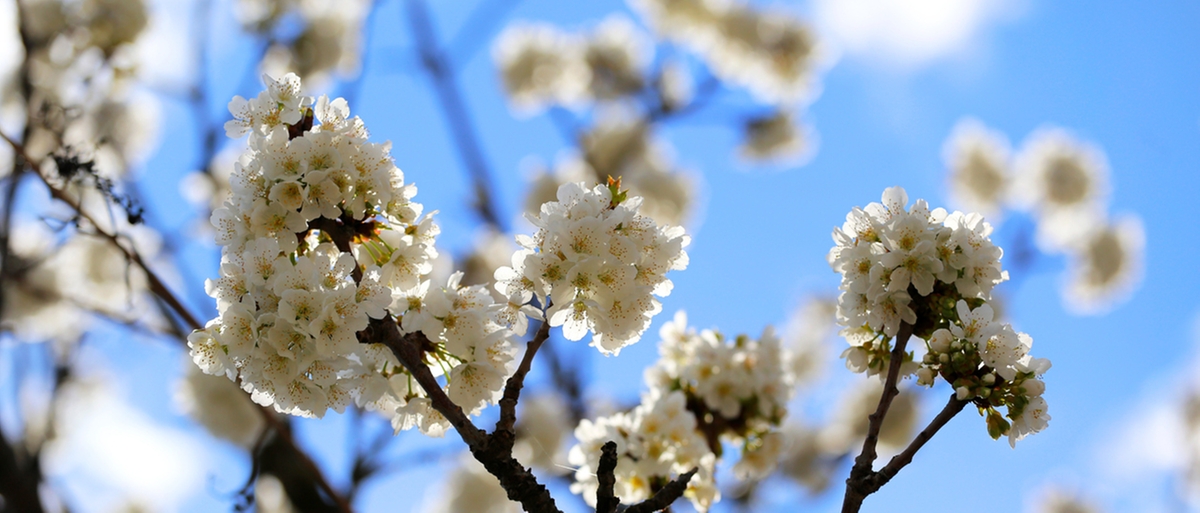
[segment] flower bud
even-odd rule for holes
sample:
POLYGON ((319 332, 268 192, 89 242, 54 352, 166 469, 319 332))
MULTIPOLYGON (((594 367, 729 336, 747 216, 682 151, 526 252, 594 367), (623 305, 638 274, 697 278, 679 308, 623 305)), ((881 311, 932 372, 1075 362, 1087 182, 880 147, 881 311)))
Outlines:
POLYGON ((971 393, 969 389, 965 387, 958 387, 956 390, 956 398, 959 400, 966 400, 971 397, 971 393))
POLYGON ((1044 392, 1045 388, 1044 382, 1038 379, 1029 379, 1022 383, 1020 389, 1029 397, 1034 397, 1039 396, 1044 392))

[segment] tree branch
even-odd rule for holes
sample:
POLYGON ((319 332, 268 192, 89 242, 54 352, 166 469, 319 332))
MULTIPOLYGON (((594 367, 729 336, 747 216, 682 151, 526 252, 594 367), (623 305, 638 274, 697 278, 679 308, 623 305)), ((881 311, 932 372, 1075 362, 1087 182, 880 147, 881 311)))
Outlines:
POLYGON ((530 470, 519 463, 512 455, 512 430, 499 430, 491 436, 476 427, 460 407, 451 401, 442 389, 424 361, 421 347, 430 343, 423 333, 417 332, 401 335, 395 320, 389 316, 383 319, 372 320, 367 332, 367 338, 369 343, 381 343, 388 347, 428 395, 433 408, 447 419, 470 449, 472 454, 490 473, 498 478, 509 499, 519 502, 527 512, 559 512, 547 488, 537 481, 530 470))
POLYGON ((616 443, 610 440, 603 445, 602 451, 597 470, 598 483, 596 507, 596 513, 614 513, 621 502, 614 494, 615 480, 614 472, 618 461, 616 443))
POLYGON ((699 469, 694 467, 693 469, 679 476, 674 480, 670 482, 648 499, 642 502, 629 507, 623 513, 649 513, 666 509, 683 495, 691 478, 692 478, 699 469))
POLYGON ((500 409, 500 417, 495 428, 497 432, 504 430, 512 432, 516 419, 516 407, 519 399, 519 395, 523 387, 523 382, 531 367, 533 358, 540 348, 548 338, 550 325, 548 321, 543 321, 541 326, 531 341, 527 344, 525 353, 515 373, 507 380, 503 394, 499 403, 500 409))
POLYGON ((970 402, 957 399, 956 394, 951 394, 948 402, 941 412, 936 416, 922 432, 918 434, 905 450, 892 458, 886 466, 877 473, 870 483, 872 489, 867 493, 872 493, 892 479, 899 471, 910 463, 918 450, 926 443, 945 425, 965 407, 970 402))
POLYGON ((907 343, 912 334, 913 326, 906 322, 901 322, 891 354, 888 371, 879 404, 875 412, 869 416, 868 432, 864 442, 862 451, 856 459, 849 476, 842 509, 842 513, 851 513, 858 512, 865 497, 875 490, 868 490, 870 481, 874 475, 873 464, 877 456, 876 448, 883 421, 894 398, 898 393, 897 383, 907 343))
POLYGON ((421 62, 433 82, 434 89, 451 130, 461 158, 472 179, 475 198, 473 207, 484 221, 503 232, 507 231, 489 191, 492 190, 489 170, 477 135, 461 94, 456 83, 454 73, 445 54, 438 44, 427 7, 423 0, 407 0, 408 20, 414 33, 421 62))

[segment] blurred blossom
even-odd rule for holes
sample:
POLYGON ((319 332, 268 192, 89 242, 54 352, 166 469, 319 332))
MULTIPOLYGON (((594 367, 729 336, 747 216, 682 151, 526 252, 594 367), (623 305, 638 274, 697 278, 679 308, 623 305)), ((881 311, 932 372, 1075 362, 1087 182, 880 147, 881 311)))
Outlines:
POLYGON ((678 59, 670 59, 662 66, 658 84, 659 95, 662 101, 664 111, 670 112, 678 109, 690 103, 694 95, 694 82, 686 63, 678 59))
POLYGON ((1082 314, 1099 314, 1111 309, 1115 304, 1126 300, 1142 279, 1145 240, 1143 224, 1140 216, 1129 214, 1105 223, 1088 233, 1071 251, 1071 265, 1068 272, 1069 280, 1063 291, 1065 303, 1069 309, 1082 314))
MULTIPOLYGON (((853 451, 856 445, 860 445, 868 430, 868 417, 877 409, 883 390, 883 385, 880 379, 868 379, 858 381, 844 394, 831 421, 821 432, 822 449, 829 454, 841 454, 853 451)), ((902 449, 910 443, 916 431, 918 416, 918 397, 912 389, 902 387, 899 394, 894 398, 880 431, 879 444, 881 448, 902 449)))
POLYGON ((782 456, 779 462, 779 467, 785 475, 803 486, 813 495, 821 493, 829 487, 835 466, 830 463, 836 461, 829 456, 822 446, 820 431, 791 420, 783 427, 782 432, 788 439, 788 449, 782 456))
POLYGON ((557 187, 567 182, 604 183, 608 177, 622 178, 622 186, 628 189, 631 195, 644 198, 639 211, 661 224, 684 225, 691 215, 696 201, 697 179, 690 174, 676 168, 671 158, 671 147, 665 142, 651 139, 648 126, 644 121, 622 112, 604 113, 595 126, 582 136, 580 144, 582 156, 568 153, 559 159, 554 169, 540 172, 536 177, 526 198, 525 207, 528 213, 537 213, 545 202, 554 200, 557 187))
POLYGON ((180 410, 204 426, 212 435, 229 441, 246 449, 252 449, 264 427, 265 422, 259 409, 242 390, 234 382, 223 376, 214 376, 205 374, 188 359, 184 361, 186 375, 177 383, 174 399, 180 410))
POLYGON ((816 95, 815 63, 818 51, 817 42, 810 28, 798 19, 785 12, 758 11, 748 6, 737 5, 726 10, 719 20, 719 33, 721 37, 706 55, 710 65, 717 76, 746 88, 761 101, 780 104, 811 101, 816 95))
POLYGON ((254 496, 257 513, 294 513, 295 509, 292 504, 281 481, 272 474, 265 474, 258 477, 254 487, 254 496))
POLYGON ((643 88, 645 80, 643 71, 653 55, 653 44, 646 35, 624 16, 614 15, 606 19, 594 29, 587 39, 584 58, 590 70, 589 93, 598 100, 609 100, 636 93, 643 88))
POLYGON ((590 72, 583 58, 584 44, 578 36, 566 33, 549 24, 533 24, 526 23, 509 25, 497 39, 493 49, 493 56, 500 70, 502 83, 516 110, 523 114, 535 113, 552 104, 575 105, 582 101, 590 82, 590 72))
POLYGON ((750 5, 727 1, 681 0, 631 0, 631 4, 662 37, 683 44, 702 57, 717 77, 747 89, 760 101, 779 104, 811 101, 816 95, 817 86, 815 72, 818 52, 818 44, 811 30, 797 18, 786 12, 761 10, 750 5))
POLYGON ((696 187, 691 177, 677 169, 671 155, 673 150, 669 143, 652 138, 650 127, 646 122, 621 111, 611 111, 601 116, 599 121, 582 138, 580 144, 584 159, 591 168, 597 182, 602 182, 609 176, 622 178, 622 184, 634 194, 643 197, 642 212, 661 223, 679 225, 687 222, 695 201, 696 187))
POLYGON ((463 285, 490 285, 495 282, 494 274, 497 269, 511 264, 511 256, 517 249, 512 236, 491 229, 487 229, 476 237, 476 241, 470 253, 464 258, 459 267, 464 274, 460 282, 463 285))
POLYGON ((1107 162, 1101 150, 1092 144, 1079 141, 1071 134, 1060 128, 1043 128, 1030 135, 1015 160, 1015 175, 1013 185, 1013 200, 1020 207, 1032 211, 1038 220, 1038 243, 1044 250, 1057 251, 1076 243, 1100 219, 1107 204, 1109 190, 1107 162))
POLYGON ((829 363, 827 359, 828 339, 833 335, 835 326, 836 302, 827 298, 814 298, 805 302, 793 311, 784 328, 781 337, 785 345, 794 355, 792 359, 793 366, 792 370, 798 386, 814 381, 829 363))
POLYGON ((1010 146, 1005 135, 988 128, 976 119, 966 118, 957 122, 943 148, 943 161, 949 172, 948 176, 950 201, 953 206, 962 210, 979 212, 994 223, 998 220, 1007 199, 1010 177, 1010 146))
POLYGON ((769 116, 751 119, 745 125, 745 135, 740 151, 745 158, 756 161, 792 159, 800 157, 810 149, 810 143, 804 129, 796 124, 791 111, 779 110, 769 116))
POLYGON ((651 27, 660 35, 668 39, 688 44, 696 49, 704 49, 714 44, 716 39, 716 27, 718 19, 727 2, 726 0, 628 0, 632 7, 641 13, 651 27))
POLYGON ((204 486, 205 454, 194 440, 177 430, 159 424, 131 405, 114 389, 114 385, 100 378, 70 381, 60 390, 55 413, 55 438, 47 443, 43 460, 47 474, 54 483, 62 483, 68 496, 87 498, 88 505, 102 510, 105 503, 115 507, 130 503, 141 504, 151 511, 176 510, 187 497, 204 486))
POLYGON ((100 48, 106 55, 111 56, 119 46, 133 42, 149 24, 149 17, 144 0, 83 0, 80 2, 66 5, 73 7, 71 19, 72 25, 80 28, 86 45, 100 48))
POLYGON ((154 148, 159 130, 160 107, 155 97, 147 94, 139 94, 105 98, 91 108, 89 113, 67 128, 63 136, 63 143, 68 146, 85 148, 95 145, 98 151, 111 151, 113 165, 108 168, 127 170, 131 164, 144 163, 154 148))
POLYGON ((234 7, 237 18, 247 30, 259 32, 268 30, 273 25, 287 12, 294 8, 300 2, 297 0, 238 0, 234 7))
POLYGON ((295 73, 305 80, 322 82, 334 76, 353 77, 359 72, 364 23, 371 5, 368 0, 335 1, 331 0, 279 1, 275 0, 241 0, 238 10, 239 18, 248 30, 271 33, 285 15, 292 13, 299 17, 302 28, 298 36, 280 40, 269 49, 262 63, 262 71, 272 76, 282 76, 289 72, 295 73))
POLYGON ((560 395, 553 393, 545 393, 522 398, 520 404, 521 410, 517 427, 517 437, 513 451, 514 457, 523 464, 545 471, 560 474, 570 468, 565 466, 567 461, 564 444, 573 428, 570 424, 568 405, 560 395))
MULTIPOLYGON (((68 21, 63 2, 59 0, 29 0, 21 2, 20 11, 22 16, 21 23, 26 32, 29 42, 32 46, 39 47, 46 45, 57 35, 68 27, 68 21)), ((17 44, 21 44, 18 39, 17 44)))
POLYGON ((7 266, 15 276, 7 276, 0 283, 3 287, 5 309, 0 324, 7 330, 12 330, 21 340, 38 341, 53 340, 62 344, 74 340, 87 329, 89 318, 80 315, 75 305, 63 300, 62 277, 57 266, 50 261, 56 250, 54 236, 43 222, 14 220, 12 228, 10 261, 7 266), (62 322, 62 319, 74 319, 74 322, 62 322))
POLYGON ((1033 513, 1101 513, 1103 510, 1078 493, 1056 488, 1050 488, 1041 493, 1034 506, 1033 513))
POLYGON ((457 513, 461 512, 484 513, 517 513, 522 511, 520 504, 509 500, 506 491, 501 487, 497 478, 489 473, 473 458, 468 455, 460 458, 461 464, 451 472, 444 486, 432 488, 425 496, 426 505, 423 509, 428 513, 457 513))

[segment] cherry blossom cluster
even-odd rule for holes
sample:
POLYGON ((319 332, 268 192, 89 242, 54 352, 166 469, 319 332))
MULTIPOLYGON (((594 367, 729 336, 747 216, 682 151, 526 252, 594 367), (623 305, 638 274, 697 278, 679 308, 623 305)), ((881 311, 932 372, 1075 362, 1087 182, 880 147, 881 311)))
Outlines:
POLYGON ((592 421, 584 418, 574 432, 579 444, 572 447, 568 455, 569 463, 577 468, 571 491, 582 496, 590 505, 595 505, 598 486, 597 474, 602 446, 609 441, 616 442, 618 459, 614 472, 616 496, 627 504, 647 499, 658 489, 679 475, 698 467, 697 473, 692 477, 684 494, 699 511, 705 511, 721 497, 713 476, 716 457, 697 428, 696 416, 688 409, 688 398, 680 391, 653 390, 644 396, 641 404, 628 413, 622 412, 592 421))
POLYGON ((714 463, 723 453, 722 442, 727 441, 741 446, 741 457, 732 469, 742 479, 761 479, 774 470, 788 443, 779 429, 796 386, 791 352, 782 347, 780 340, 769 327, 758 341, 742 335, 731 340, 714 330, 697 331, 687 325, 686 313, 680 312, 660 330, 660 360, 645 372, 649 390, 634 411, 581 422, 575 433, 579 443, 569 452, 570 464, 580 466, 572 490, 591 500, 597 487, 595 474, 602 444, 609 439, 617 440, 619 457, 615 475, 617 493, 622 499, 644 497, 677 474, 697 465, 701 468, 690 483, 687 495, 699 510, 705 511, 720 498, 711 474, 714 463))
POLYGON ((542 305, 551 305, 547 313, 551 326, 562 326, 564 336, 571 341, 580 340, 590 330, 593 334, 591 344, 607 355, 615 355, 624 347, 638 340, 662 305, 654 296, 665 297, 674 285, 665 275, 669 270, 683 270, 689 259, 683 248, 691 241, 680 226, 658 226, 651 218, 638 213, 641 197, 628 197, 620 188, 620 180, 610 180, 608 184, 588 188, 582 183, 566 183, 559 187, 556 201, 544 203, 538 215, 525 216, 539 229, 533 236, 518 236, 517 241, 523 247, 512 256, 512 266, 499 268, 495 274, 497 289, 514 305, 524 305, 535 295, 542 305))
POLYGON ((1009 324, 995 321, 993 308, 989 304, 993 287, 1008 277, 999 264, 1003 251, 989 240, 992 228, 979 214, 947 213, 939 208, 931 211, 925 201, 918 199, 910 210, 905 190, 895 186, 884 191, 881 202, 851 210, 843 227, 834 229, 835 247, 829 252, 829 262, 843 276, 837 316, 851 347, 843 353, 849 370, 881 375, 889 365, 891 343, 903 323, 911 328, 911 334, 926 340, 927 351, 922 361, 915 361, 909 352, 901 366, 901 375, 916 373, 920 384, 931 386, 939 375, 954 387, 959 400, 974 402, 986 415, 989 433, 995 438, 1008 434, 1011 443, 1045 428, 1050 417, 1041 395, 1045 387, 1039 378, 1050 366, 1050 361, 1029 356, 1033 338, 1015 331, 1009 324), (1007 416, 996 411, 996 407, 1007 407, 1007 416))
POLYGON ((965 208, 985 213, 994 221, 1011 208, 1027 211, 1036 223, 1036 242, 1043 252, 1068 254, 1070 263, 1062 296, 1067 309, 1082 314, 1101 313, 1127 297, 1141 279, 1143 270, 1144 228, 1139 216, 1129 213, 1113 216, 1108 213, 1108 198, 1111 192, 1108 164, 1102 149, 1096 145, 1079 139, 1069 131, 1058 127, 1042 127, 1029 134, 1018 151, 1012 151, 1005 135, 973 119, 964 119, 956 125, 944 148, 944 157, 949 173, 951 200, 965 208))
POLYGON ((931 386, 939 375, 954 387, 958 400, 972 400, 985 415, 989 432, 994 439, 1007 434, 1011 445, 1028 435, 1045 429, 1050 419, 1046 402, 1042 397, 1046 385, 1040 378, 1051 366, 1050 360, 1031 357, 1032 337, 1015 331, 1010 324, 995 321, 992 307, 984 302, 972 309, 966 300, 958 300, 955 310, 957 317, 947 328, 940 328, 930 335, 921 370, 917 371, 918 383, 931 386), (995 410, 1004 406, 1008 411, 1004 416, 995 410))
POLYGON ((494 57, 500 69, 502 81, 515 106, 525 111, 538 111, 550 105, 578 105, 590 101, 615 99, 638 92, 647 83, 643 73, 653 53, 649 37, 625 17, 613 16, 600 23, 590 34, 577 34, 562 31, 552 25, 527 23, 512 26, 499 36, 494 51, 494 57))
POLYGON ((644 15, 649 25, 665 38, 681 43, 701 55, 718 77, 748 89, 754 96, 767 103, 792 103, 808 100, 815 96, 816 82, 815 73, 818 44, 812 31, 801 21, 786 13, 761 9, 738 1, 678 0, 631 0, 631 4, 644 15))
POLYGON ((340 411, 352 401, 388 414, 397 430, 414 427, 439 436, 449 425, 431 406, 424 392, 383 344, 361 344, 362 333, 374 319, 399 323, 401 333, 423 333, 425 358, 435 376, 444 376, 447 394, 471 414, 497 399, 513 358, 512 327, 524 332, 530 307, 496 304, 486 287, 460 287, 460 274, 453 275, 445 286, 431 286, 428 277, 435 257, 434 240, 440 229, 413 199, 416 191, 389 157, 390 144, 369 143, 362 120, 351 117, 344 99, 302 97, 300 79, 291 73, 279 80, 266 79, 267 90, 249 100, 236 96, 229 105, 234 117, 225 127, 232 138, 249 133, 249 143, 231 178, 232 196, 211 217, 222 252, 220 278, 207 282, 208 293, 217 300, 219 316, 188 338, 193 359, 205 372, 235 378, 256 402, 296 415, 321 416, 330 408, 340 411))
POLYGON ((757 341, 743 334, 730 340, 716 330, 697 331, 687 325, 686 314, 681 311, 661 329, 660 358, 646 373, 646 379, 652 390, 683 391, 713 451, 720 455, 720 440, 724 439, 743 446, 743 455, 734 472, 744 477, 761 478, 772 470, 782 447, 775 432, 788 411, 786 405, 794 394, 796 379, 792 372, 792 354, 782 347, 780 339, 769 326, 757 341))
POLYGON ((842 333, 852 345, 844 354, 848 367, 856 372, 878 373, 885 369, 889 351, 887 339, 896 336, 901 323, 916 324, 919 314, 927 322, 936 322, 950 304, 960 298, 989 299, 994 286, 1007 279, 1007 272, 1002 270, 1000 262, 1003 251, 989 240, 992 228, 979 214, 948 213, 940 208, 930 210, 925 200, 917 200, 911 209, 907 209, 908 197, 903 188, 893 187, 883 191, 882 202, 852 209, 844 225, 833 232, 835 245, 828 254, 828 260, 835 271, 843 274, 837 312, 838 322, 847 327, 842 333))

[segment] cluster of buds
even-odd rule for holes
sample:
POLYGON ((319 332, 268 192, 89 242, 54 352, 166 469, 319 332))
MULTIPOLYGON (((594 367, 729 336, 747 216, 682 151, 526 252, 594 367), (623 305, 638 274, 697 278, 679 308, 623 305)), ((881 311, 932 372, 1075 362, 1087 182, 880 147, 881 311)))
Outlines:
POLYGON ((917 375, 919 384, 932 386, 939 375, 953 387, 959 400, 972 401, 985 416, 989 433, 994 439, 1008 434, 1011 446, 1027 435, 1044 429, 1050 420, 1045 400, 1041 397, 1046 385, 1039 377, 1051 367, 1049 360, 1029 356, 1032 340, 1029 335, 1014 331, 1010 324, 992 321, 993 313, 990 305, 982 304, 973 310, 961 299, 956 306, 957 318, 947 327, 934 331, 927 342, 927 351, 917 375), (995 408, 1006 407, 1007 413, 1002 415, 995 408))

